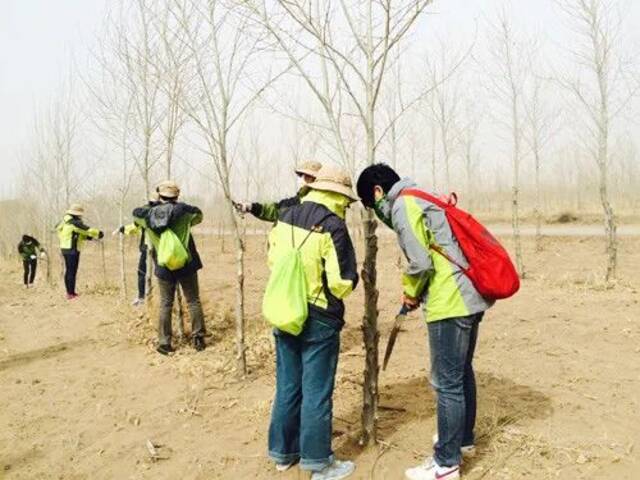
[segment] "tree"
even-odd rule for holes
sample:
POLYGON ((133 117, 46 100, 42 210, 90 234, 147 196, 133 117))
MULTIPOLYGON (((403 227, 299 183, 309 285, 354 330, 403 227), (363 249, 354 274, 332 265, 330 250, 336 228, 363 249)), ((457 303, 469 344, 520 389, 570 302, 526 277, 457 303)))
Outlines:
POLYGON ((262 68, 257 68, 257 57, 264 47, 262 37, 251 35, 249 21, 237 15, 220 0, 209 0, 205 6, 195 0, 179 0, 172 7, 173 15, 183 34, 188 49, 191 67, 195 73, 193 92, 183 98, 182 107, 195 126, 205 144, 205 148, 201 149, 211 161, 221 187, 236 244, 236 362, 238 373, 244 376, 247 372, 245 340, 244 259, 245 245, 238 219, 234 214, 232 188, 233 153, 232 138, 248 108, 272 82, 274 78, 262 68))
POLYGON ((479 161, 479 155, 477 144, 477 139, 482 117, 474 107, 471 101, 467 100, 464 111, 465 112, 464 123, 459 134, 460 142, 462 149, 466 178, 466 196, 468 199, 467 208, 473 212, 476 189, 474 185, 478 182, 475 170, 479 161))
MULTIPOLYGON (((535 202, 534 210, 535 222, 535 245, 536 251, 542 251, 542 237, 541 230, 543 217, 541 203, 541 168, 545 151, 557 130, 556 126, 560 113, 557 109, 551 109, 545 99, 543 88, 546 82, 539 71, 531 80, 526 92, 525 103, 526 118, 528 127, 524 137, 530 148, 534 162, 535 202)), ((538 71, 539 67, 537 63, 532 63, 531 71, 538 71)))
MULTIPOLYGON (((452 187, 451 170, 451 163, 453 155, 458 143, 460 130, 459 123, 461 97, 460 84, 457 77, 452 74, 462 62, 464 58, 456 53, 450 55, 451 48, 441 39, 438 43, 439 49, 437 62, 427 58, 426 66, 428 82, 432 86, 433 90, 429 98, 430 117, 435 123, 433 131, 437 131, 445 170, 445 179, 444 192, 450 192, 452 187)), ((435 155, 432 155, 432 167, 435 162, 435 155)), ((435 142, 432 148, 436 148, 435 142)))
POLYGON ((504 118, 495 117, 498 122, 509 132, 511 141, 512 187, 511 203, 512 217, 512 227, 515 250, 516 263, 521 278, 525 278, 526 274, 522 251, 522 244, 520 230, 520 175, 522 156, 522 145, 523 125, 522 112, 523 92, 527 75, 523 43, 518 34, 514 29, 506 9, 502 9, 494 23, 490 25, 490 34, 493 40, 490 49, 495 69, 489 76, 490 88, 497 101, 497 106, 502 106, 504 118))
MULTIPOLYGON (((263 26, 292 65, 292 69, 309 89, 322 108, 342 164, 350 165, 353 161, 343 129, 343 121, 346 116, 355 119, 364 139, 363 155, 367 166, 375 163, 377 148, 391 124, 381 128, 376 119, 380 109, 379 100, 392 59, 391 52, 410 31, 432 0, 366 1, 349 4, 343 0, 335 7, 329 2, 307 2, 303 0, 279 0, 268 6, 258 0, 248 0, 239 6, 263 26), (343 95, 348 106, 338 108, 337 95, 343 95)), ((366 353, 363 391, 362 442, 366 444, 376 440, 376 419, 378 400, 378 299, 376 261, 377 251, 376 220, 371 210, 363 213, 365 256, 362 272, 365 294, 365 303, 363 321, 363 334, 366 353)))
POLYGON ((585 113, 585 121, 586 133, 582 139, 585 148, 597 165, 599 180, 599 197, 603 212, 607 255, 606 282, 616 277, 617 257, 617 224, 609 191, 610 140, 613 121, 622 113, 632 97, 636 95, 640 85, 632 64, 623 55, 622 49, 623 17, 615 2, 611 0, 557 0, 557 4, 564 13, 576 37, 576 44, 569 48, 577 69, 573 78, 560 77, 560 82, 574 98, 585 113))

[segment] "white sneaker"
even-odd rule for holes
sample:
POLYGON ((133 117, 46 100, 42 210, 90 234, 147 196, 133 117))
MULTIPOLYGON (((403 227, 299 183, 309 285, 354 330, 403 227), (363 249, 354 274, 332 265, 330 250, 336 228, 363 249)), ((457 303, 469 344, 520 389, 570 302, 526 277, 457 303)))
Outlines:
POLYGON ((140 298, 136 298, 132 303, 133 306, 138 306, 144 304, 144 299, 140 298))
POLYGON ((349 477, 355 470, 355 464, 350 461, 343 461, 335 460, 332 464, 326 467, 321 471, 312 473, 311 480, 340 480, 349 477))
MULTIPOLYGON (((461 454, 466 457, 474 457, 476 453, 476 449, 475 445, 471 444, 473 445, 463 446, 461 448, 461 454)), ((437 432, 433 437, 433 443, 434 447, 438 442, 438 438, 439 439, 437 432)))
POLYGON ((460 478, 460 466, 448 467, 440 467, 432 458, 428 458, 422 465, 409 469, 405 471, 405 477, 410 480, 452 480, 460 478))
POLYGON ((280 464, 276 463, 276 470, 279 472, 285 472, 292 468, 296 462, 289 462, 291 463, 284 464, 280 464))

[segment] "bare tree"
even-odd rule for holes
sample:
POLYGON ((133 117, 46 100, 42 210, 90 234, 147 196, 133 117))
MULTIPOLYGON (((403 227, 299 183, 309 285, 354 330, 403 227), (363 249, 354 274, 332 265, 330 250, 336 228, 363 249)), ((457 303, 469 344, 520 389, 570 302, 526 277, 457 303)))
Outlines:
POLYGON ((445 172, 445 180, 444 191, 448 193, 452 189, 451 168, 451 163, 455 150, 458 145, 460 106, 462 97, 457 76, 453 74, 462 61, 458 53, 450 54, 451 50, 450 45, 446 45, 441 38, 438 43, 439 49, 436 62, 428 58, 426 64, 428 83, 433 86, 433 90, 429 97, 430 101, 428 103, 431 113, 430 117, 437 127, 438 136, 442 155, 441 159, 444 164, 445 172))
POLYGON ((573 96, 586 114, 586 134, 583 140, 585 147, 597 165, 599 178, 599 197, 603 212, 606 237, 607 260, 606 281, 615 279, 617 263, 617 224, 610 197, 609 187, 610 139, 613 122, 623 111, 640 87, 633 64, 623 57, 622 47, 623 18, 617 2, 610 0, 557 0, 557 4, 564 13, 576 37, 576 45, 569 48, 577 66, 576 76, 572 79, 561 78, 561 82, 573 96))
POLYGON ((482 116, 468 99, 464 111, 465 112, 464 123, 459 134, 460 144, 462 148, 462 154, 466 177, 466 188, 467 208, 473 212, 476 189, 475 185, 478 183, 475 170, 479 161, 480 154, 478 150, 477 139, 481 122, 482 116))
POLYGON ((545 98, 543 87, 547 81, 540 75, 538 63, 531 63, 531 70, 539 72, 530 80, 525 99, 525 108, 528 127, 524 137, 530 148, 533 156, 534 164, 535 199, 534 211, 535 221, 535 245, 536 251, 542 251, 542 235, 541 231, 543 217, 541 195, 541 169, 545 152, 557 130, 557 120, 560 114, 560 110, 550 108, 545 98))
POLYGON ((159 125, 164 141, 164 165, 166 178, 173 178, 174 154, 178 135, 186 123, 187 117, 182 107, 183 99, 190 87, 193 80, 190 68, 190 52, 187 40, 183 29, 179 28, 169 0, 147 5, 152 26, 160 43, 160 47, 157 57, 152 59, 159 78, 160 95, 159 103, 163 112, 161 116, 162 120, 159 125))
POLYGON ((526 274, 522 250, 522 244, 520 230, 520 174, 522 158, 522 138, 523 134, 522 99, 527 73, 523 44, 513 26, 507 10, 502 8, 495 22, 489 26, 493 42, 490 49, 496 70, 489 75, 490 85, 492 92, 497 100, 497 104, 503 107, 506 120, 496 117, 497 121, 510 133, 512 150, 511 154, 512 174, 512 193, 511 197, 512 225, 516 262, 520 277, 525 278, 526 274))
POLYGON ((236 356, 237 369, 240 376, 247 373, 244 326, 245 320, 244 263, 245 244, 241 229, 233 208, 232 182, 233 160, 232 135, 238 128, 246 111, 273 80, 268 71, 266 79, 255 67, 257 55, 262 51, 262 38, 250 34, 248 20, 240 17, 218 0, 210 0, 205 6, 194 0, 179 0, 173 4, 173 14, 185 36, 192 68, 195 72, 194 93, 184 98, 183 108, 198 130, 207 147, 203 151, 211 160, 225 200, 236 245, 236 356))
MULTIPOLYGON (((295 72, 312 93, 321 106, 333 137, 340 161, 346 166, 353 162, 343 131, 343 107, 335 101, 338 91, 348 102, 348 116, 356 120, 362 132, 364 141, 363 155, 367 166, 375 163, 377 148, 392 124, 380 127, 376 120, 379 109, 379 101, 392 58, 391 52, 408 33, 432 0, 402 0, 396 3, 386 0, 377 3, 372 0, 351 4, 341 0, 337 9, 329 2, 316 2, 310 4, 301 0, 286 1, 279 0, 268 8, 266 4, 256 0, 241 3, 266 29, 293 66, 295 72)), ((365 255, 362 273, 365 292, 365 310, 363 320, 363 336, 366 350, 363 395, 362 442, 366 444, 376 440, 376 419, 378 400, 378 301, 376 259, 378 248, 376 232, 377 223, 372 212, 368 211, 363 214, 365 255)))

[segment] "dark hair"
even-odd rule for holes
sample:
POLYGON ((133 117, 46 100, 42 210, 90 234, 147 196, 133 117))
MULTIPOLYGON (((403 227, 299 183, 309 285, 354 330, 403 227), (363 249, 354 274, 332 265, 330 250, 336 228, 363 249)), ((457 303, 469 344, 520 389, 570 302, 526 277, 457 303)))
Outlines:
POLYGON ((389 165, 382 163, 378 163, 365 168, 360 175, 357 182, 357 193, 365 207, 371 208, 375 205, 374 190, 374 186, 380 186, 386 194, 390 191, 394 184, 400 181, 400 177, 389 165))

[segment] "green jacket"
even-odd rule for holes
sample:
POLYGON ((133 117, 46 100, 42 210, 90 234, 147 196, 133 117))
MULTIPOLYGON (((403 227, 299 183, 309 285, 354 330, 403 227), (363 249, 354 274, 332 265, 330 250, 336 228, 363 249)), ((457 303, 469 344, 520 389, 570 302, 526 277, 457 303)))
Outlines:
POLYGON ((96 228, 91 228, 84 224, 81 218, 73 215, 66 214, 63 219, 56 227, 61 249, 63 253, 70 252, 80 252, 85 240, 90 240, 97 239, 102 237, 102 232, 96 228))
POLYGON ((274 223, 279 219, 280 213, 286 209, 300 204, 302 199, 310 190, 308 186, 303 186, 295 196, 283 199, 277 202, 265 203, 252 203, 250 212, 258 219, 269 222, 274 223))
POLYGON ((483 312, 493 304, 479 294, 467 276, 446 258, 430 249, 429 245, 436 244, 445 250, 448 255, 462 265, 466 265, 467 261, 452 232, 443 210, 434 204, 418 198, 399 195, 404 188, 417 188, 415 183, 408 179, 403 179, 394 185, 387 196, 391 204, 391 217, 394 230, 398 236, 399 243, 408 261, 408 267, 402 281, 405 294, 411 297, 424 299, 426 318, 427 322, 431 322, 483 312))
POLYGON ((310 312, 323 319, 338 329, 344 325, 344 299, 351 293, 358 283, 356 256, 344 219, 349 200, 342 195, 312 190, 304 197, 299 205, 290 207, 280 212, 280 218, 270 233, 268 262, 271 268, 280 256, 287 253, 292 244, 299 246, 305 241, 300 250, 307 280, 308 299, 310 312))
POLYGON ((39 242, 35 238, 25 235, 21 241, 18 245, 18 251, 23 260, 28 260, 35 256, 39 253, 44 251, 39 242))
POLYGON ((140 235, 139 250, 144 253, 148 248, 147 241, 148 236, 146 234, 146 229, 139 225, 138 226, 135 222, 133 223, 121 226, 118 230, 122 235, 131 236, 140 235))

